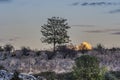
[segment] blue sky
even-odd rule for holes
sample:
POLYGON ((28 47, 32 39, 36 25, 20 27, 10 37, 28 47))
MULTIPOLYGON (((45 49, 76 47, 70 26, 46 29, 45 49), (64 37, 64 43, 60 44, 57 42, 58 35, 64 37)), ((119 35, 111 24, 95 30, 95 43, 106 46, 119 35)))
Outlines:
POLYGON ((79 44, 83 41, 87 41, 91 43, 93 45, 100 43, 104 44, 107 47, 116 46, 120 46, 120 15, 120 1, 118 0, 0 0, 0 45, 4 45, 8 43, 13 44, 16 48, 20 48, 22 46, 28 46, 32 48, 42 49, 48 47, 49 45, 41 43, 40 39, 42 36, 40 32, 40 26, 41 26, 47 22, 47 18, 49 18, 53 16, 58 16, 67 19, 69 24, 71 27, 70 31, 69 29, 69 34, 74 45, 79 44))

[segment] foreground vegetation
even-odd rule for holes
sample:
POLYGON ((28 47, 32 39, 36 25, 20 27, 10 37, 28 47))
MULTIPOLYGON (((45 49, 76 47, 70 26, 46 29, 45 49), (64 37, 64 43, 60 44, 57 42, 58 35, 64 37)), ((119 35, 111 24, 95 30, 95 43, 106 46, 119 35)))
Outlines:
MULTIPOLYGON (((75 77, 74 77, 72 72, 68 73, 56 74, 53 72, 43 72, 39 74, 34 74, 35 77, 42 76, 46 78, 48 80, 56 80, 54 79, 61 80, 76 80, 75 77)), ((107 72, 105 75, 105 79, 103 80, 120 80, 120 72, 119 71, 115 72, 113 71, 111 72, 107 72)), ((95 80, 100 80, 98 79, 92 79, 95 80)), ((82 80, 81 78, 80 80, 82 80)), ((90 80, 89 78, 88 80, 90 80)))
POLYGON ((97 58, 92 56, 86 55, 84 55, 80 57, 75 60, 76 61, 76 65, 73 69, 73 71, 68 73, 56 74, 53 72, 43 72, 39 74, 34 74, 35 77, 42 76, 46 78, 48 80, 119 80, 120 78, 120 72, 118 71, 114 72, 116 71, 106 71, 108 70, 104 67, 99 68, 101 67, 99 67, 99 62, 97 58))
MULTIPOLYGON (((60 54, 63 56, 58 59, 65 59, 69 58, 70 59, 75 60, 76 66, 73 67, 73 71, 72 72, 56 74, 56 73, 51 71, 45 72, 43 72, 39 74, 32 74, 36 77, 42 76, 48 80, 80 80, 119 80, 120 78, 120 72, 118 71, 107 71, 106 67, 100 67, 98 66, 100 61, 103 61, 103 64, 108 64, 109 61, 114 62, 115 60, 115 64, 114 65, 118 63, 119 63, 119 60, 120 48, 115 48, 107 49, 103 46, 99 44, 100 45, 96 45, 98 46, 92 49, 94 50, 90 51, 85 50, 81 51, 76 51, 72 49, 67 48, 67 46, 58 46, 56 52, 57 53, 52 53, 54 52, 45 50, 47 51, 32 50, 28 47, 22 47, 20 51, 21 56, 17 56, 17 54, 15 52, 15 48, 11 45, 6 45, 2 47, 1 45, 0 50, 0 54, 3 53, 4 53, 6 57, 3 61, 6 59, 11 58, 18 58, 20 59, 32 57, 38 57, 42 55, 43 53, 47 55, 47 58, 43 58, 46 60, 54 60, 57 55, 60 54), (30 52, 34 52, 34 55, 31 55, 30 52), (80 54, 82 56, 77 56, 80 54), (108 57, 106 56, 110 56, 110 58, 108 57), (8 55, 5 54, 8 53, 8 55)), ((18 77, 17 77, 19 73, 15 72, 13 77, 12 80, 18 80, 18 77)), ((5 69, 4 66, 0 66, 1 69, 5 69)), ((21 80, 20 78, 19 80, 21 80)))

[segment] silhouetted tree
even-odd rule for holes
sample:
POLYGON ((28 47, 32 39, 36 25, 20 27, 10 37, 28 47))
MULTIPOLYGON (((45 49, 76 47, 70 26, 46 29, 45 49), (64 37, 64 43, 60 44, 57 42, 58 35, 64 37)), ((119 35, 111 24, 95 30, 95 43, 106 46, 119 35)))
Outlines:
POLYGON ((106 53, 105 52, 105 48, 102 44, 98 44, 96 48, 94 49, 96 50, 102 54, 106 53))
POLYGON ((8 51, 9 53, 15 48, 10 44, 6 44, 4 47, 4 51, 8 51))
POLYGON ((21 50, 23 54, 23 55, 28 56, 30 54, 27 52, 30 52, 30 48, 28 47, 22 47, 21 50))
POLYGON ((118 50, 119 50, 119 48, 111 47, 113 48, 109 49, 109 51, 114 52, 118 50))
POLYGON ((67 43, 71 40, 69 40, 69 36, 67 34, 67 29, 71 28, 68 26, 68 23, 66 23, 67 19, 65 19, 58 17, 51 17, 53 18, 48 18, 47 24, 45 24, 42 26, 41 27, 41 32, 44 37, 41 38, 42 42, 50 44, 53 44, 53 49, 54 53, 55 51, 56 44, 60 44, 67 43))
POLYGON ((0 52, 4 51, 4 50, 2 46, 0 46, 0 52))

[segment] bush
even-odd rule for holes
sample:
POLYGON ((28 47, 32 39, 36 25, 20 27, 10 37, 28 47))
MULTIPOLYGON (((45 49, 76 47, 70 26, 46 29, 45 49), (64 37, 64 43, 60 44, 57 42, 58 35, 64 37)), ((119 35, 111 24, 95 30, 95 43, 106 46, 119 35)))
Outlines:
POLYGON ((75 79, 72 72, 68 73, 57 74, 57 80, 75 80, 75 79))
POLYGON ((105 80, 118 80, 115 76, 110 73, 107 73, 105 76, 105 80))
POLYGON ((28 56, 29 54, 30 53, 27 53, 31 51, 29 47, 22 47, 21 50, 23 54, 23 55, 28 56))
POLYGON ((73 76, 72 72, 68 73, 55 74, 55 72, 43 72, 39 74, 35 74, 34 76, 36 77, 40 76, 46 78, 48 80, 75 80, 74 76, 73 76))
POLYGON ((40 76, 44 77, 48 80, 55 80, 56 76, 55 72, 41 72, 40 74, 36 74, 33 76, 37 77, 40 76))
POLYGON ((57 51, 62 53, 63 58, 69 57, 70 58, 74 58, 76 56, 77 52, 75 50, 71 49, 70 49, 65 45, 61 45, 63 46, 57 46, 57 51))
POLYGON ((120 72, 118 71, 111 71, 109 72, 105 75, 105 79, 108 80, 120 80, 120 72))
POLYGON ((36 55, 36 56, 40 56, 41 55, 41 51, 35 51, 36 55))
POLYGON ((104 54, 106 49, 105 48, 102 44, 98 44, 96 48, 93 49, 101 53, 102 54, 104 54))
POLYGON ((23 80, 19 78, 19 72, 17 71, 15 71, 13 75, 13 78, 10 80, 23 80))
POLYGON ((120 79, 120 71, 111 71, 110 73, 114 75, 116 78, 120 79))
POLYGON ((82 55, 82 56, 76 59, 75 61, 76 65, 73 69, 74 69, 73 74, 75 76, 75 80, 104 80, 104 72, 100 70, 102 69, 99 68, 99 62, 96 57, 87 55, 82 55))
POLYGON ((45 51, 45 54, 47 54, 48 60, 54 59, 53 58, 57 55, 53 52, 49 51, 45 51))
POLYGON ((8 44, 4 46, 4 51, 8 51, 9 53, 15 48, 10 44, 8 44))
POLYGON ((5 69, 1 64, 0 66, 0 70, 4 70, 5 69))
POLYGON ((2 46, 0 46, 0 52, 4 51, 4 50, 2 46))

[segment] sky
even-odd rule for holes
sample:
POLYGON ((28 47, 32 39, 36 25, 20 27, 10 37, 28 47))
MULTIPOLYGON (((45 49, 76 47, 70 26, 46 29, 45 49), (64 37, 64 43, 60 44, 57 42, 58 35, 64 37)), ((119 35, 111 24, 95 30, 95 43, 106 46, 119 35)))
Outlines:
POLYGON ((0 46, 4 46, 6 44, 11 44, 17 49, 21 48, 22 46, 29 47, 33 49, 40 49, 51 48, 51 45, 46 44, 41 42, 40 38, 42 37, 40 30, 42 29, 39 27, 47 23, 47 19, 53 17, 53 16, 65 18, 71 28, 72 29, 68 30, 68 35, 70 36, 71 42, 74 45, 78 45, 84 41, 86 41, 90 43, 94 46, 95 46, 100 43, 109 48, 110 47, 120 47, 120 0, 0 0, 0 46))

